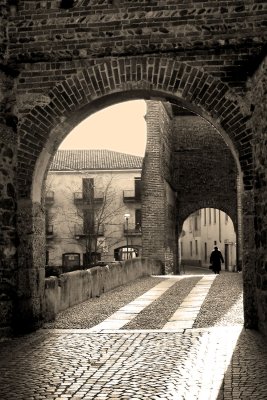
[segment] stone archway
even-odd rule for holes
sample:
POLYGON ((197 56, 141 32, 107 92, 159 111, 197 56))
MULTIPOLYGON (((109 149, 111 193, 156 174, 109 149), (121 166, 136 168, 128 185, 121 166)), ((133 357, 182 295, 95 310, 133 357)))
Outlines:
MULTIPOLYGON (((43 106, 36 106, 30 112, 20 123, 19 128, 21 139, 18 154, 20 166, 18 181, 20 198, 31 198, 32 180, 33 171, 40 157, 49 163, 49 156, 53 155, 63 136, 58 130, 55 138, 53 130, 72 117, 70 116, 80 110, 81 118, 121 99, 138 98, 150 98, 167 99, 185 105, 211 122, 232 146, 239 155, 240 166, 244 174, 244 186, 249 190, 252 186, 252 166, 249 161, 253 159, 249 141, 244 139, 250 137, 252 131, 248 123, 250 116, 250 112, 240 97, 236 96, 226 84, 199 69, 173 59, 152 57, 144 59, 132 57, 109 61, 94 66, 79 72, 72 77, 56 85, 47 95, 43 106), (27 165, 23 163, 25 159, 30 161, 27 165), (35 150, 29 155, 31 146, 35 150), (239 142, 242 136, 243 142, 239 142)), ((73 118, 75 121, 73 125, 77 124, 77 119, 73 118)))
POLYGON ((19 250, 19 291, 20 295, 19 310, 17 322, 18 326, 22 323, 30 327, 38 326, 42 318, 42 298, 44 287, 44 213, 42 201, 42 185, 50 162, 61 141, 80 120, 107 105, 132 98, 143 98, 162 99, 184 105, 210 121, 225 138, 232 150, 238 167, 243 174, 244 187, 248 192, 252 187, 252 155, 249 141, 240 142, 240 138, 249 137, 251 130, 249 126, 250 113, 240 98, 234 95, 228 86, 201 70, 183 63, 166 58, 151 57, 146 59, 134 57, 108 61, 83 70, 57 85, 48 93, 42 106, 34 107, 19 125, 21 141, 18 151, 18 230, 21 240, 19 250))

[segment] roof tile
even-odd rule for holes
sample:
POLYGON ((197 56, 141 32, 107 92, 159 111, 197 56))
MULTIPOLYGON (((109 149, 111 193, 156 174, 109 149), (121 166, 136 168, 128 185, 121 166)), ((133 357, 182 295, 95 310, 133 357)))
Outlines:
POLYGON ((50 171, 82 170, 87 170, 96 169, 100 170, 119 169, 138 169, 142 168, 143 157, 134 155, 107 150, 94 150, 91 149, 87 150, 58 150, 54 157, 50 167, 50 171))

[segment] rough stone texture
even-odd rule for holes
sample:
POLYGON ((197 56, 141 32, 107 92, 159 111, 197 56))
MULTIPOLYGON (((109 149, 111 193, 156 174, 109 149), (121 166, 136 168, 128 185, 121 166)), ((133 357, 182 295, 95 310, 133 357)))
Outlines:
MULTIPOLYGON (((243 253, 244 269, 247 310, 247 326, 256 326, 260 315, 260 327, 266 324, 265 282, 266 262, 266 233, 264 229, 264 199, 266 195, 265 157, 266 147, 266 127, 262 121, 266 121, 266 98, 264 92, 266 70, 265 63, 254 77, 266 51, 266 1, 212 1, 208 2, 175 0, 110 1, 65 0, 37 1, 1 1, 1 77, 0 120, 5 142, 16 154, 17 172, 9 170, 5 188, 8 193, 6 200, 10 200, 13 187, 19 198, 18 209, 19 219, 17 229, 21 244, 19 248, 19 280, 18 293, 26 320, 40 320, 42 312, 42 293, 44 289, 42 273, 44 258, 44 225, 41 209, 43 180, 51 159, 61 141, 77 123, 93 112, 122 100, 137 98, 166 101, 187 108, 208 120, 231 144, 231 148, 242 183, 239 190, 245 193, 244 199, 254 197, 255 207, 242 218, 244 238, 249 238, 249 245, 243 253), (247 227, 255 216, 255 238, 248 236, 247 227), (252 76, 250 96, 246 96, 248 78, 252 76), (22 198, 29 202, 26 210, 21 202, 22 198), (254 290, 257 281, 257 299, 254 290), (25 222, 22 217, 25 211, 25 222)), ((161 241, 161 257, 171 258, 175 251, 166 249, 161 241)), ((1 215, 7 220, 6 205, 2 204, 1 215)), ((10 275, 13 276, 14 261, 10 266, 10 275)), ((10 222, 8 229, 11 233, 14 228, 10 222)), ((158 223, 165 222, 159 214, 158 223)), ((173 215, 173 208, 167 212, 173 215)), ((5 241, 4 250, 9 245, 5 241)))
POLYGON ((8 32, 10 40, 9 51, 11 61, 27 64, 35 61, 34 75, 28 70, 21 76, 20 85, 30 91, 35 81, 40 85, 38 89, 52 87, 55 80, 62 80, 67 74, 71 75, 76 68, 86 64, 94 64, 97 58, 124 55, 169 53, 174 57, 188 61, 193 65, 197 64, 205 65, 210 73, 242 91, 248 74, 253 74, 253 61, 260 57, 264 40, 265 21, 259 18, 265 7, 264 0, 253 3, 247 0, 241 2, 233 1, 226 3, 222 0, 205 3, 196 0, 189 2, 169 0, 165 2, 145 0, 136 2, 122 1, 116 6, 110 1, 76 1, 72 7, 60 8, 60 1, 20 1, 10 20, 8 32), (45 62, 47 71, 55 72, 55 68, 62 72, 56 79, 53 72, 46 81, 37 63, 45 62), (49 63, 58 63, 57 66, 52 64, 49 69, 49 63), (31 14, 31 19, 27 18, 31 14))
POLYGON ((255 247, 254 266, 253 270, 254 286, 256 280, 256 290, 259 318, 260 329, 267 333, 267 287, 266 283, 267 279, 267 205, 266 201, 267 197, 267 162, 266 158, 267 150, 267 121, 266 117, 267 113, 267 59, 266 57, 253 79, 249 84, 251 103, 255 107, 253 112, 252 121, 255 133, 253 150, 255 166, 254 201, 254 207, 251 216, 253 227, 250 229, 254 232, 254 236, 249 244, 248 249, 249 253, 255 247))
POLYGON ((1 139, 1 133, 0 135, 0 227, 1 225, 0 232, 0 328, 5 327, 11 324, 13 304, 16 292, 17 274, 17 252, 18 240, 16 230, 16 198, 15 175, 15 171, 16 157, 14 144, 8 144, 4 137, 1 139))
POLYGON ((45 277, 45 224, 44 209, 37 204, 32 204, 32 201, 21 200, 18 204, 17 228, 20 241, 18 248, 18 273, 17 294, 15 303, 14 318, 14 328, 18 331, 27 331, 39 327, 43 319, 43 312, 45 277))
MULTIPOLYGON (((266 400, 267 380, 267 358, 266 339, 256 331, 242 329, 242 274, 222 273, 216 277, 199 311, 196 324, 198 328, 180 329, 174 332, 158 329, 147 329, 151 323, 161 326, 170 318, 169 313, 174 303, 174 310, 182 298, 186 299, 187 293, 200 277, 187 276, 138 314, 131 320, 138 322, 143 313, 142 323, 145 330, 140 330, 139 326, 131 326, 135 330, 115 329, 94 333, 87 329, 111 315, 116 311, 166 278, 144 278, 76 306, 60 314, 54 326, 47 324, 48 328, 54 327, 59 329, 42 330, 27 336, 13 338, 0 343, 0 382, 2 398, 12 400, 86 399, 90 400, 101 399, 198 400, 202 399, 233 400, 241 399, 266 400), (178 291, 178 286, 183 288, 178 291)), ((189 316, 189 320, 195 320, 195 316, 189 316)))

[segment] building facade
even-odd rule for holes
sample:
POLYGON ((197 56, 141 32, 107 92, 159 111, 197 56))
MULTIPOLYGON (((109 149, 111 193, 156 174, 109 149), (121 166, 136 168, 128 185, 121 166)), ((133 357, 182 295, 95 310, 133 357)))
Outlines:
POLYGON ((105 150, 59 150, 55 156, 46 180, 46 264, 53 267, 62 266, 70 267, 75 266, 88 267, 100 261, 106 262, 116 260, 122 260, 132 257, 140 256, 142 252, 141 239, 141 179, 142 157, 105 150))
POLYGON ((210 263, 209 261, 211 252, 216 245, 222 253, 225 261, 221 268, 233 272, 236 268, 236 235, 233 223, 230 217, 222 211, 214 208, 204 208, 193 213, 185 220, 179 242, 180 254, 181 262, 182 266, 187 265, 194 265, 208 267, 210 263))

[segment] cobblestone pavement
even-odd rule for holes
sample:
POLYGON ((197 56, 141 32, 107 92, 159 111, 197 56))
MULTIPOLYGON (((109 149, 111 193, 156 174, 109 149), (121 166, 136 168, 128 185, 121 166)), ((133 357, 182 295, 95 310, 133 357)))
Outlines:
MULTIPOLYGON (((196 294, 200 293, 201 302, 197 315, 193 311, 190 328, 178 328, 174 331, 166 329, 166 323, 171 320, 170 312, 163 316, 160 329, 130 329, 124 324, 121 329, 105 330, 94 332, 90 329, 74 329, 75 320, 72 329, 44 329, 32 334, 7 340, 0 343, 0 400, 36 400, 127 399, 206 400, 267 399, 267 356, 266 339, 256 332, 243 329, 240 312, 242 304, 242 274, 232 273, 225 273, 215 277, 195 276, 184 276, 176 282, 167 284, 157 300, 166 297, 167 301, 171 301, 171 294, 176 295, 175 287, 188 286, 184 293, 184 298, 176 304, 178 315, 189 299, 196 303, 196 294), (209 286, 208 293, 203 294, 203 287, 209 286), (220 313, 215 312, 219 304, 220 313)), ((161 292, 164 286, 157 278, 156 285, 160 285, 161 292)), ((147 287, 144 295, 151 291, 154 287, 147 287)), ((73 323, 68 314, 68 327, 73 323)), ((158 304, 152 313, 159 313, 158 304)), ((117 311, 125 305, 120 302, 117 311)), ((142 291, 136 297, 142 296, 142 291)), ((77 308, 73 311, 77 314, 77 308)))

